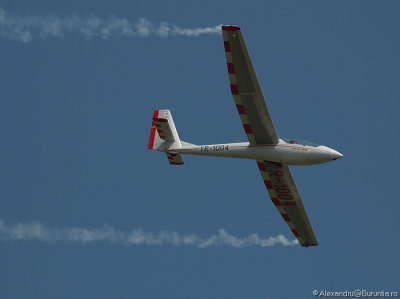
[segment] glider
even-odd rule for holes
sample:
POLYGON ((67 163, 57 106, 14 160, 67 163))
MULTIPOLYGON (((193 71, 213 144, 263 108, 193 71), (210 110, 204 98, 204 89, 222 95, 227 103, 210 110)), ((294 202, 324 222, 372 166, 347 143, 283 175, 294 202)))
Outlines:
POLYGON ((271 118, 261 89, 243 38, 240 28, 234 25, 222 26, 222 32, 231 92, 245 132, 247 136, 248 142, 236 143, 228 143, 205 145, 196 145, 180 141, 170 110, 154 110, 148 146, 149 149, 165 152, 171 165, 184 165, 182 154, 238 158, 256 160, 261 175, 272 202, 301 245, 305 247, 319 245, 314 233, 288 165, 310 165, 324 163, 341 158, 342 154, 328 147, 300 143, 295 140, 285 141, 279 138, 271 118))

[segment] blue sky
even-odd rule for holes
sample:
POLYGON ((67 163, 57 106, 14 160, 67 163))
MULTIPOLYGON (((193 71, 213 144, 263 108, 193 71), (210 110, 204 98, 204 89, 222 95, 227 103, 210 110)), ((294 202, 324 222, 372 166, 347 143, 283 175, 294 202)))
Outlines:
POLYGON ((2 11, 16 22, 11 29, 0 22, 0 78, 2 95, 0 101, 0 298, 311 298, 313 289, 337 291, 358 289, 400 291, 398 281, 399 262, 398 213, 400 206, 396 189, 400 160, 398 155, 400 42, 398 36, 400 5, 399 1, 195 1, 42 1, 2 0, 0 4, 2 11), (107 39, 80 33, 79 28, 40 36, 32 24, 24 29, 32 31, 32 39, 23 41, 19 25, 33 17, 43 20, 70 18, 73 14, 83 20, 95 17, 106 22, 113 16, 135 24, 141 17, 151 21, 157 29, 162 21, 183 28, 215 27, 220 24, 238 24, 242 29, 279 136, 300 138, 327 145, 343 153, 345 158, 329 164, 291 168, 320 245, 313 248, 277 244, 267 247, 253 246, 234 248, 228 244, 203 248, 169 243, 132 245, 120 240, 74 241, 67 234, 73 227, 97 234, 105 228, 126 234, 138 229, 155 234, 162 231, 208 238, 222 229, 239 240, 253 233, 264 239, 281 235, 292 241, 292 235, 268 198, 254 161, 186 156, 184 166, 170 167, 164 154, 146 150, 152 110, 170 108, 182 140, 198 144, 245 141, 245 136, 230 94, 221 35, 203 34, 196 37, 122 34, 111 32, 107 39), (31 227, 36 222, 36 228, 51 235, 31 240, 10 239, 8 231, 31 227))

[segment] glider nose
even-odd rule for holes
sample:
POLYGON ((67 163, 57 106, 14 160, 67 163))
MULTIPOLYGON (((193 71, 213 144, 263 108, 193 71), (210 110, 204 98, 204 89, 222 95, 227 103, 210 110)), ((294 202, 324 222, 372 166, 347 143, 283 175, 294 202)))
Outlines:
POLYGON ((333 150, 332 149, 331 157, 332 155, 332 160, 336 160, 342 158, 343 156, 340 152, 333 150))

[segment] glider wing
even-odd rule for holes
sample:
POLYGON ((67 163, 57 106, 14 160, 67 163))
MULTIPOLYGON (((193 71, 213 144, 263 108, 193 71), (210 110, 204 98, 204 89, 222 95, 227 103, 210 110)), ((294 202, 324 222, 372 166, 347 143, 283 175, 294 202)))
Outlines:
POLYGON ((273 203, 281 215, 288 225, 290 229, 301 245, 305 247, 318 245, 317 241, 312 228, 296 186, 288 166, 280 163, 265 161, 257 161, 258 166, 270 197, 273 203))
POLYGON ((275 144, 279 142, 278 138, 261 89, 249 55, 239 26, 222 26, 222 29, 226 58, 231 90, 236 106, 249 141, 252 144, 275 144))

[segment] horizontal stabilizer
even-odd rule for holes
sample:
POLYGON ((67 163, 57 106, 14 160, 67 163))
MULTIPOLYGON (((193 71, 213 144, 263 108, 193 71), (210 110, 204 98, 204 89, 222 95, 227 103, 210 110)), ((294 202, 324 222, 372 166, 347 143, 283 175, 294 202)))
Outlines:
POLYGON ((177 153, 172 153, 168 152, 167 155, 167 157, 169 161, 170 165, 180 165, 184 164, 184 162, 181 156, 181 154, 177 153))

